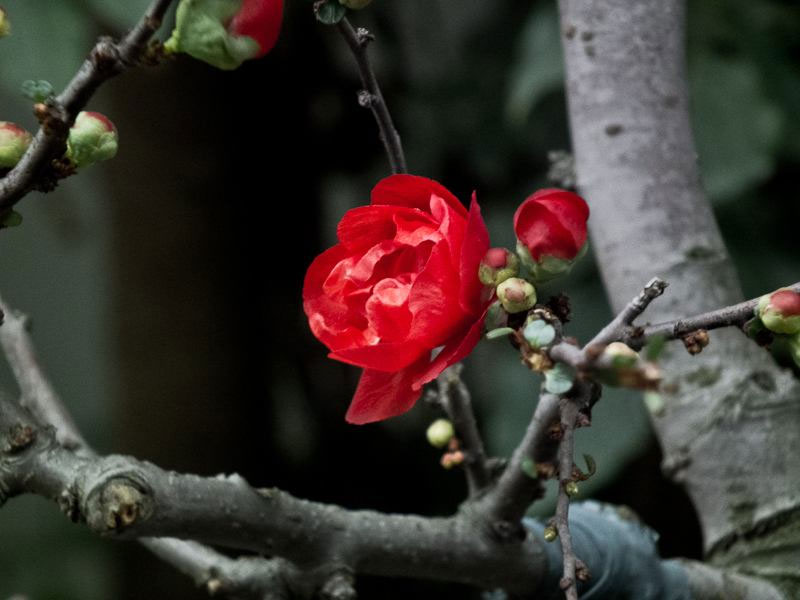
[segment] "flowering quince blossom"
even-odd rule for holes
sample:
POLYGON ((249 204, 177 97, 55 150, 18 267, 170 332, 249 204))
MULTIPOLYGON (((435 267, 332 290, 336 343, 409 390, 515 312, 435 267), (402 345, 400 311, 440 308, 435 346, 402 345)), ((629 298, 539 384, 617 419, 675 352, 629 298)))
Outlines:
POLYGON ((279 36, 283 13, 284 0, 181 0, 176 13, 176 26, 170 38, 163 46, 169 52, 183 52, 221 69, 235 69, 246 60, 261 57, 273 48, 279 36))
POLYGON ((492 291, 478 280, 478 267, 488 248, 490 239, 474 194, 468 211, 444 186, 427 178, 396 174, 380 181, 372 191, 370 205, 349 210, 337 225, 338 244, 318 256, 307 270, 303 291, 304 307, 313 334, 331 350, 330 357, 365 369, 345 419, 350 423, 361 424, 385 419, 408 411, 421 395, 422 385, 434 379, 447 367, 464 358, 478 342, 492 291), (432 351, 440 346, 442 350, 432 359, 432 351))
POLYGON ((514 230, 518 240, 517 249, 524 263, 531 270, 534 281, 543 282, 565 273, 571 268, 573 262, 585 253, 587 236, 587 222, 589 215, 589 208, 583 198, 574 193, 558 189, 544 189, 536 192, 527 198, 516 211, 514 217, 514 230))

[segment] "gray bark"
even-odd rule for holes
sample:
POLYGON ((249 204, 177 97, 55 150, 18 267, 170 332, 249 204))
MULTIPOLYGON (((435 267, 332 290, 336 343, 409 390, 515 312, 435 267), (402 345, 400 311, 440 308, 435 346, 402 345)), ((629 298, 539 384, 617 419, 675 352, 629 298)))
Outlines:
MULTIPOLYGON (((612 305, 618 310, 650 277, 659 276, 671 283, 666 293, 647 311, 648 320, 668 320, 741 301, 740 285, 700 182, 696 152, 690 127, 684 49, 684 0, 560 0, 562 36, 566 60, 569 113, 579 189, 591 205, 591 237, 612 305)), ((684 483, 695 505, 702 525, 706 552, 713 561, 777 579, 790 594, 796 592, 800 577, 798 571, 800 492, 797 483, 800 472, 800 388, 797 381, 736 330, 714 332, 710 348, 693 358, 674 345, 662 363, 667 377, 663 387, 666 410, 653 422, 665 455, 664 470, 675 480, 684 483)))

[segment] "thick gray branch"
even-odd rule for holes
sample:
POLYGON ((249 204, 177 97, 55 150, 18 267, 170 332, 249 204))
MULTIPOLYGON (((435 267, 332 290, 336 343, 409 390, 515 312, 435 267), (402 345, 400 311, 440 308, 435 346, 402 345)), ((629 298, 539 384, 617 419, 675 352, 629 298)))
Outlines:
MULTIPOLYGON (((625 0, 560 0, 561 28, 566 59, 568 107, 579 189, 591 206, 590 230, 594 247, 611 303, 618 311, 654 273, 671 282, 670 293, 650 308, 654 320, 672 321, 688 313, 702 313, 742 301, 740 288, 710 207, 701 188, 689 118, 684 49, 684 0, 643 0, 633 4, 625 0)), ((665 456, 664 468, 676 480, 685 483, 701 520, 706 550, 718 560, 766 574, 796 562, 797 535, 780 535, 800 509, 796 473, 800 472, 800 385, 740 333, 729 329, 715 333, 711 346, 694 358, 680 349, 668 350, 663 360, 665 412, 653 419, 665 456), (774 535, 769 564, 757 565, 751 558, 760 537, 774 535)))

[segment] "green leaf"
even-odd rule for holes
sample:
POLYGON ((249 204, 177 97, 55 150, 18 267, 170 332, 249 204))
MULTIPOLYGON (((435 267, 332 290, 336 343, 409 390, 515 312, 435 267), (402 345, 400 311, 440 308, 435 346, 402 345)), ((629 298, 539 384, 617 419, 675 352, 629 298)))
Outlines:
POLYGON ((647 361, 656 361, 662 353, 666 345, 666 336, 660 335, 651 337, 644 350, 644 354, 647 361))
POLYGON ((497 328, 487 332, 485 335, 486 339, 494 339, 512 334, 514 331, 514 329, 509 327, 504 327, 500 328, 497 328))
POLYGON ((332 25, 336 24, 343 19, 346 14, 347 9, 336 0, 329 0, 317 8, 315 12, 317 20, 327 25, 332 25))
POLYGON ((596 464, 595 460, 591 455, 587 454, 583 454, 583 457, 586 463, 588 472, 587 471, 586 477, 587 479, 592 476, 596 473, 596 464))
POLYGON ((43 102, 54 95, 54 89, 51 83, 45 80, 25 80, 21 86, 21 93, 34 102, 43 102))
POLYGON ((573 386, 575 377, 575 372, 573 368, 559 362, 556 366, 545 373, 545 388, 549 393, 559 395, 564 394, 571 390, 573 386))
POLYGON ((523 335, 528 342, 532 347, 539 348, 546 346, 552 342, 555 338, 556 333, 554 328, 543 320, 539 319, 531 322, 524 328, 523 335))

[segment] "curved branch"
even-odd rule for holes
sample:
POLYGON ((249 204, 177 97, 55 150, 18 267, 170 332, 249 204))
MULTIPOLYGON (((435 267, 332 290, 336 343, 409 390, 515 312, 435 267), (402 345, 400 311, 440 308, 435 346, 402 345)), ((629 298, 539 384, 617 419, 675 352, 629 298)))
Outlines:
POLYGON ((41 126, 28 149, 16 166, 0 181, 0 214, 9 210, 30 191, 41 185, 46 187, 53 183, 42 179, 53 179, 47 173, 52 161, 61 157, 65 151, 67 134, 75 119, 102 83, 137 63, 146 49, 146 44, 159 27, 165 14, 173 0, 154 0, 141 19, 119 43, 114 43, 108 38, 100 38, 78 71, 63 91, 54 99, 48 102, 41 126))

